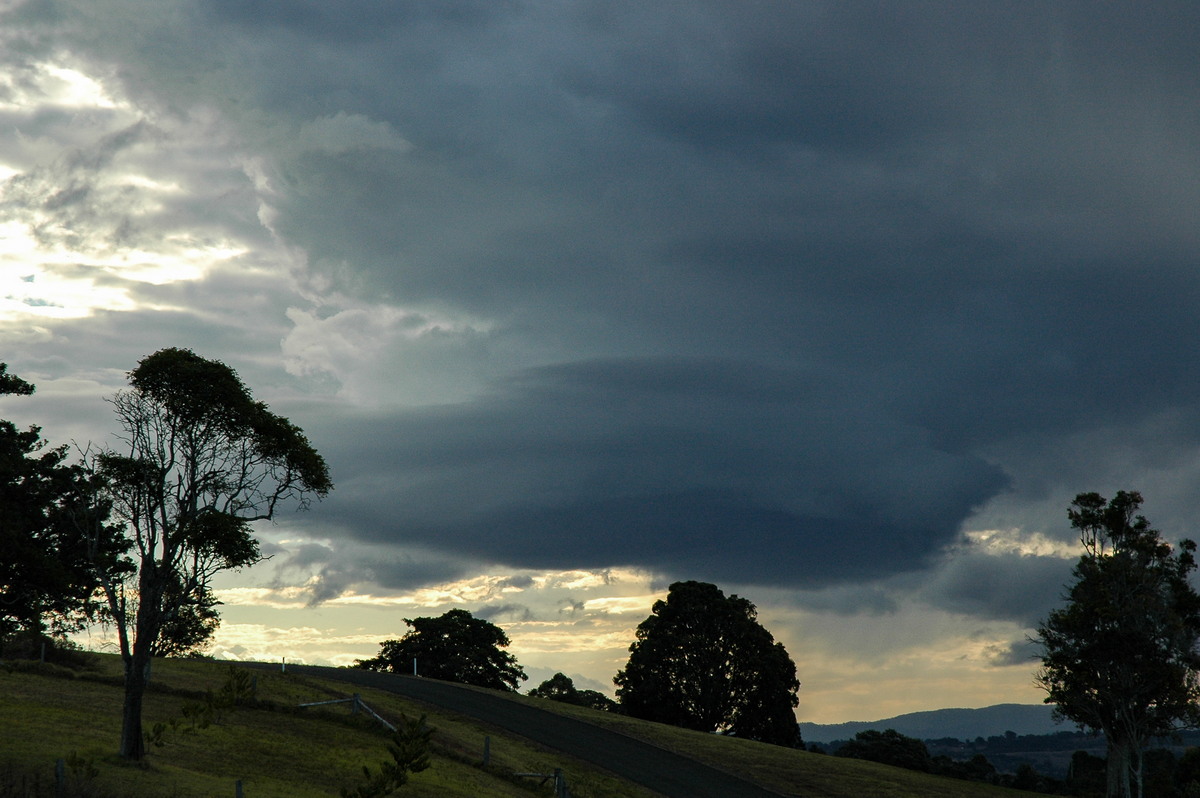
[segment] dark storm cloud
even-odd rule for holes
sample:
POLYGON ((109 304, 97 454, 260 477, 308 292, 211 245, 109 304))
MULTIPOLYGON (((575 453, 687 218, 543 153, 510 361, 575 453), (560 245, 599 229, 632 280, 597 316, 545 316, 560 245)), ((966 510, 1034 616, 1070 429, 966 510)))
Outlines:
POLYGON ((327 502, 336 518, 353 519, 347 531, 373 541, 415 542, 505 564, 560 568, 631 565, 748 583, 813 584, 916 568, 953 538, 963 517, 1005 484, 998 470, 976 458, 932 447, 923 432, 892 420, 873 399, 820 375, 751 367, 733 361, 662 359, 591 362, 533 370, 511 381, 504 392, 461 406, 415 413, 400 421, 373 419, 338 425, 342 437, 356 448, 330 451, 342 483, 327 502), (366 452, 357 444, 367 433, 397 444, 366 452), (383 489, 389 494, 385 503, 371 497, 383 489))
MULTIPOLYGON (((1002 496, 1018 512, 1048 495, 1092 489, 1101 477, 1133 487, 1155 469, 1102 441, 1130 439, 1169 416, 1170 439, 1154 441, 1160 462, 1192 464, 1200 437, 1198 319, 1200 219, 1200 88, 1194 70, 1200 11, 1195 5, 808 3, 295 3, 210 1, 185 13, 179 29, 134 15, 140 37, 107 37, 102 14, 75 34, 75 51, 122 63, 125 84, 170 106, 187 101, 219 107, 266 164, 273 230, 346 295, 424 314, 442 310, 485 322, 452 368, 482 375, 466 402, 317 421, 340 484, 326 509, 350 535, 516 565, 565 567, 634 564, 678 575, 808 585, 885 576, 933 564, 976 509, 1002 496), (352 118, 378 125, 410 145, 298 146, 305 125, 352 118)), ((930 591, 930 599, 964 612, 1025 620, 1034 615, 1057 566, 1037 558, 966 558, 930 591), (1033 586, 1016 604, 1005 593, 1027 581, 1033 586)), ((388 364, 420 363, 433 383, 433 336, 393 341, 418 355, 372 360, 380 382, 411 380, 388 364)), ((1061 529, 1061 508, 1021 522, 1061 529)))

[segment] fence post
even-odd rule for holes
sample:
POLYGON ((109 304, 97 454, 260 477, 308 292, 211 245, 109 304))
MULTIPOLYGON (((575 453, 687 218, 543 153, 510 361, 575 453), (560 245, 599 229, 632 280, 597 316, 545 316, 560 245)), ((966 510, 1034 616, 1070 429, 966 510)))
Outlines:
POLYGON ((555 798, 569 798, 566 782, 561 768, 554 768, 554 776, 555 798))
POLYGON ((490 746, 491 740, 490 736, 485 736, 484 740, 483 759, 483 766, 486 767, 490 764, 490 746))
POLYGON ((353 715, 357 715, 360 711, 361 698, 359 693, 354 693, 353 696, 352 707, 351 711, 353 715))
POLYGON ((242 780, 237 780, 235 783, 235 798, 244 798, 243 789, 243 784, 242 780))
POLYGON ((61 798, 66 795, 66 771, 65 760, 62 758, 57 758, 55 765, 55 794, 56 798, 61 798))

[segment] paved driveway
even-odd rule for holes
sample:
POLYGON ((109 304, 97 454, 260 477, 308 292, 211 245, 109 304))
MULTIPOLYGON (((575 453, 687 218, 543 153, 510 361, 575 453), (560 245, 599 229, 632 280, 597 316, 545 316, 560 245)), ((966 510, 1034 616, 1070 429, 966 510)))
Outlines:
POLYGON ((497 726, 569 755, 595 764, 669 798, 779 798, 780 794, 765 789, 687 758, 626 736, 563 716, 451 683, 417 677, 360 670, 288 665, 288 671, 392 692, 497 726))

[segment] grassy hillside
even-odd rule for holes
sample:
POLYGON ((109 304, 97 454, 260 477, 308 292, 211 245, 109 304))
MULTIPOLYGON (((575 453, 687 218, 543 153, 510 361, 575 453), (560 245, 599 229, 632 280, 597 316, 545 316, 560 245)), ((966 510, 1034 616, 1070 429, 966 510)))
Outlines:
MULTIPOLYGON (((202 661, 166 660, 155 662, 154 687, 146 703, 146 727, 175 720, 143 765, 128 765, 116 757, 121 696, 119 659, 95 654, 83 670, 29 664, 0 664, 0 771, 10 784, 20 774, 32 774, 49 786, 56 759, 70 757, 83 794, 183 798, 234 795, 236 781, 241 780, 246 798, 297 798, 334 796, 362 782, 362 768, 386 760, 386 735, 366 718, 351 716, 345 705, 299 710, 299 703, 345 697, 344 686, 272 671, 252 671, 257 678, 257 703, 226 711, 208 728, 193 728, 184 708, 197 705, 205 690, 218 691, 229 679, 229 665, 202 661)), ((513 695, 514 700, 579 717, 746 776, 783 794, 831 798, 1000 798, 1032 794, 931 777, 877 765, 697 733, 527 697, 513 695)), ((513 773, 565 770, 574 798, 653 798, 653 794, 597 768, 463 718, 416 705, 391 694, 363 691, 362 698, 370 707, 391 720, 425 714, 434 728, 432 768, 416 775, 399 794, 413 798, 465 798, 549 795, 551 790, 513 773), (486 769, 481 766, 484 736, 491 736, 491 764, 486 769)))

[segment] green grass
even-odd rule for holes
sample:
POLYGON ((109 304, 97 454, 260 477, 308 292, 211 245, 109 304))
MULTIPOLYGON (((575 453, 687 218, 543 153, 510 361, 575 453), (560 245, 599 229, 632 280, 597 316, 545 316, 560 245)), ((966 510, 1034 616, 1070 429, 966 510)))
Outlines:
MULTIPOLYGON (((120 731, 121 663, 114 655, 92 655, 87 671, 75 672, 46 665, 0 666, 0 770, 15 769, 51 777, 55 760, 73 753, 99 770, 90 787, 104 795, 192 798, 234 795, 235 781, 242 780, 245 798, 325 798, 362 782, 362 769, 388 758, 385 734, 364 717, 352 717, 345 705, 298 710, 296 704, 346 697, 345 684, 256 669, 258 704, 229 711, 209 728, 190 730, 187 722, 164 735, 166 745, 152 749, 144 764, 129 765, 115 755, 120 731)), ((936 777, 878 765, 689 731, 515 694, 512 699, 604 726, 753 780, 782 794, 821 798, 1002 798, 1033 794, 936 777)), ((594 766, 460 716, 424 708, 390 693, 361 689, 363 701, 389 720, 426 714, 434 729, 432 767, 415 775, 399 794, 412 798, 525 798, 552 792, 512 774, 564 769, 574 798, 654 798, 654 794, 594 766), (491 737, 491 764, 481 768, 484 736, 491 737)), ((157 660, 144 714, 145 728, 182 717, 182 706, 196 702, 205 690, 218 691, 228 678, 229 665, 209 661, 157 660)))
MULTIPOLYGON (((362 782, 362 769, 387 759, 387 735, 372 721, 351 715, 346 705, 298 710, 299 703, 346 696, 337 683, 320 682, 269 671, 256 671, 259 705, 225 712, 219 723, 193 731, 186 720, 177 730, 165 732, 165 746, 153 748, 143 765, 129 765, 115 755, 120 734, 120 661, 113 656, 96 656, 96 668, 78 675, 52 666, 0 667, 0 737, 0 770, 14 768, 51 778, 55 760, 73 753, 101 771, 90 786, 106 795, 171 797, 234 796, 235 783, 241 779, 246 798, 325 798, 362 782)), ((551 772, 557 766, 569 774, 572 792, 580 797, 651 798, 651 793, 594 768, 540 748, 519 738, 506 738, 459 717, 426 711, 393 695, 363 691, 363 700, 374 710, 391 719, 426 715, 434 730, 432 767, 413 776, 401 794, 415 798, 476 798, 481 795, 518 798, 547 793, 510 775, 515 772, 551 772), (484 736, 492 736, 490 768, 480 768, 484 736)), ((144 714, 144 727, 182 717, 181 707, 196 702, 206 689, 219 690, 228 677, 228 665, 203 661, 165 660, 156 662, 144 714)))

